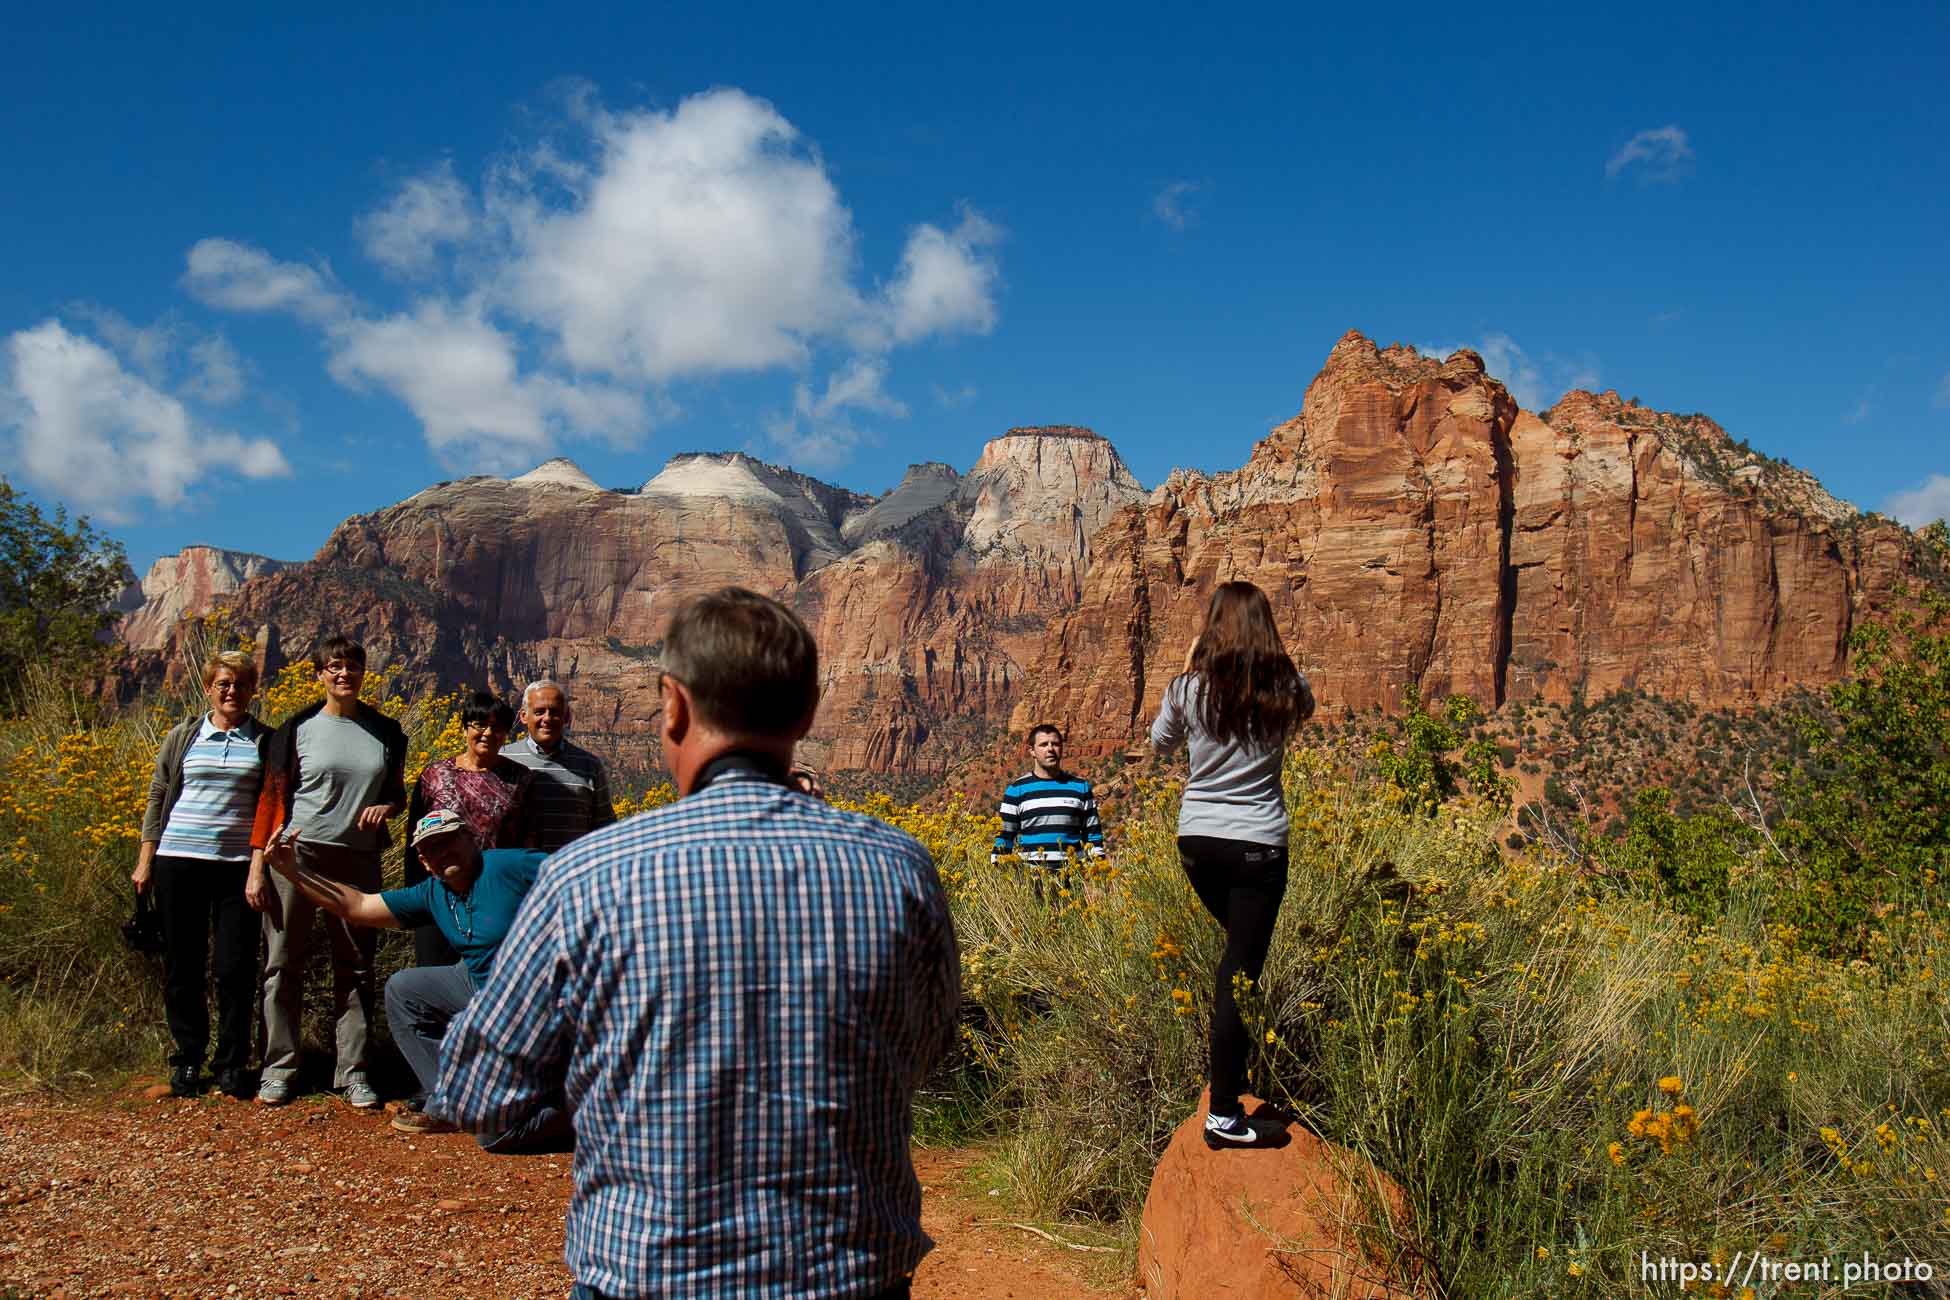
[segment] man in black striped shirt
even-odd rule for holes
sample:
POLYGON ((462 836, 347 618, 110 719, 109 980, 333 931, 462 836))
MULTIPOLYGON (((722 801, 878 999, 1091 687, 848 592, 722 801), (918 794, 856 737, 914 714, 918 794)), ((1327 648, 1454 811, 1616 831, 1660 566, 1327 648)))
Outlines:
POLYGON ((993 846, 991 861, 1013 851, 1026 862, 1045 868, 1058 868, 1079 852, 1101 858, 1105 853, 1102 827, 1091 783, 1061 769, 1063 739, 1060 729, 1051 723, 1034 726, 1030 734, 1031 770, 1010 783, 1003 795, 999 811, 1004 825, 993 846))

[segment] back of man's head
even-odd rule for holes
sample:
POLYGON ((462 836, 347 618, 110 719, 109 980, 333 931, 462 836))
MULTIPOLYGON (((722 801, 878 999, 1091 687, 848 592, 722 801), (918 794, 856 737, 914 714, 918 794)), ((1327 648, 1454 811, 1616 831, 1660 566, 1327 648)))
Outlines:
POLYGON ((700 720, 719 732, 732 736, 783 737, 803 735, 819 696, 817 651, 812 636, 796 615, 778 602, 743 588, 727 587, 689 599, 674 614, 665 639, 664 671, 686 687, 700 720))

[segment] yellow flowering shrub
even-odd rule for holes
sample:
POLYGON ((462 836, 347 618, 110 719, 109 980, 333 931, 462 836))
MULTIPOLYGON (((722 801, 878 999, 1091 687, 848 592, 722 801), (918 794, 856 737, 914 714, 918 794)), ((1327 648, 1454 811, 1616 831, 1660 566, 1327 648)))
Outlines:
MULTIPOLYGON (((1756 895, 1731 894, 1725 914, 1704 922, 1611 890, 1575 865, 1539 851, 1502 853, 1503 809, 1467 796, 1414 807, 1360 749, 1335 745, 1294 749, 1283 772, 1291 822, 1288 890, 1264 975, 1233 987, 1256 1048, 1252 1089, 1392 1176, 1409 1198, 1405 1220, 1366 1206, 1377 1254, 1421 1260, 1451 1294, 1626 1295, 1635 1253, 1703 1258, 1764 1246, 1779 1259, 1866 1250, 1950 1260, 1950 1036, 1950 929, 1926 908, 1889 912, 1850 962, 1824 957, 1756 895)), ((1214 970, 1224 938, 1187 883, 1175 847, 1178 783, 1150 774, 1130 781, 1108 826, 1109 854, 1052 872, 988 854, 999 823, 989 807, 909 805, 880 794, 838 803, 909 831, 933 854, 957 924, 966 1001, 952 1064, 927 1090, 960 1106, 1028 1214, 1133 1221, 1157 1157, 1202 1090, 1214 970)), ((183 698, 101 719, 51 700, 0 728, 0 1069, 43 1081, 161 1055, 156 966, 119 943, 143 802, 160 735, 201 701, 183 698)), ((408 777, 462 746, 455 696, 404 699, 383 667, 368 674, 365 693, 409 731, 408 777)), ((266 682, 257 707, 273 722, 319 698, 308 664, 266 682)), ((676 792, 664 783, 618 797, 622 817, 672 803, 676 792)), ((381 969, 404 960, 405 943, 391 935, 381 969)), ((1750 872, 1735 884, 1763 888, 1769 873, 1750 872)))
MULTIPOLYGON (((1252 1087, 1388 1172, 1409 1194, 1412 1222, 1389 1224, 1377 1205, 1375 1250, 1433 1262, 1451 1294, 1618 1295, 1631 1288, 1633 1254, 1731 1254, 1790 1224, 1777 1256, 1903 1241, 1913 1257, 1950 1257, 1942 1191, 1950 1160, 1916 1100, 1950 1107, 1950 1052, 1941 1021, 1950 936, 1926 918, 1890 916, 1879 962, 1855 968, 1819 957, 1751 902, 1708 927, 1650 901, 1607 894, 1572 864, 1541 853, 1500 853, 1501 809, 1466 797, 1413 809, 1344 748, 1296 750, 1285 771, 1292 834, 1289 885, 1265 974, 1234 989, 1258 1048, 1252 1087), (1847 1156, 1818 1160, 1811 1116, 1834 1128, 1847 1156)), ((1132 1220, 1163 1142, 1193 1108, 1203 1081, 1212 974, 1223 936, 1186 885, 1175 850, 1176 785, 1140 778, 1111 825, 1108 864, 1052 888, 1017 863, 987 863, 987 825, 931 834, 965 948, 965 992, 981 1009, 962 1026, 967 1061, 984 1073, 1002 1165, 1030 1213, 1132 1220)), ((916 813, 869 801, 865 810, 911 826, 916 813)))
POLYGON ((674 803, 677 799, 676 790, 670 782, 664 781, 635 794, 627 793, 614 797, 612 803, 619 819, 674 803))
MULTIPOLYGON (((161 1060, 158 963, 126 949, 119 931, 134 907, 130 881, 160 740, 173 724, 208 707, 195 687, 145 706, 108 717, 82 710, 52 681, 19 717, 0 720, 0 763, 7 790, 0 798, 0 1073, 13 1069, 34 1080, 53 1080, 110 1063, 161 1060)), ((453 695, 412 703, 390 689, 395 672, 380 666, 366 676, 360 696, 402 722, 409 736, 408 782, 429 759, 458 751, 461 743, 453 695)), ((252 710, 272 724, 322 697, 310 664, 295 664, 263 683, 252 710)), ((197 655, 237 643, 220 621, 206 622, 197 655)), ((392 827, 394 844, 386 865, 389 883, 399 881, 403 814, 392 827)), ((404 946, 396 940, 381 950, 383 971, 401 963, 404 946)), ((326 981, 312 980, 322 1006, 326 981)))

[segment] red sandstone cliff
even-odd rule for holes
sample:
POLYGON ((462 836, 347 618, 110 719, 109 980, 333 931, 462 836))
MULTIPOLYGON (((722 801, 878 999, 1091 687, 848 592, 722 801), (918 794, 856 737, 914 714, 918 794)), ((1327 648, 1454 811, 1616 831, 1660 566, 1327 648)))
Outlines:
POLYGON ((240 587, 225 600, 237 623, 272 626, 293 655, 327 632, 342 629, 362 637, 376 661, 403 664, 409 685, 484 683, 507 692, 540 675, 558 676, 572 684, 582 731, 643 733, 656 702, 651 687, 663 630, 676 603, 692 593, 736 582, 798 607, 820 640, 825 701, 808 751, 815 760, 837 767, 942 767, 1004 720, 1049 617, 1074 605, 1091 558, 1091 537, 1116 510, 1144 494, 1108 442, 1083 428, 1013 429, 989 443, 967 476, 940 464, 918 465, 885 497, 864 497, 736 454, 681 454, 635 492, 604 491, 568 461, 554 461, 514 480, 479 477, 435 485, 392 507, 345 521, 310 563, 240 587))
POLYGON ((1857 515, 1804 474, 1735 445, 1710 419, 1660 414, 1604 394, 1571 393, 1541 416, 1523 412, 1471 351, 1440 361, 1348 333, 1308 389, 1300 416, 1274 429, 1240 470, 1211 477, 1175 472, 1145 505, 1121 512, 1096 540, 1097 557, 1077 609, 1051 624, 1033 689, 1016 705, 1015 726, 1043 717, 1072 722, 1083 753, 1108 753, 1137 733, 1180 666, 1216 582, 1247 578, 1268 592, 1289 646, 1330 708, 1393 707, 1408 682, 1430 696, 1463 691, 1492 706, 1508 699, 1566 700, 1627 685, 1712 705, 1760 700, 1794 685, 1821 685, 1843 674, 1847 630, 1914 563, 1910 535, 1898 525, 1857 515))
POLYGON ((628 735, 645 731, 662 631, 678 600, 731 581, 773 594, 800 610, 820 642, 825 697, 809 756, 828 767, 933 771, 956 761, 1005 723, 1064 722, 1081 754, 1111 752, 1138 732, 1181 663, 1215 582, 1246 577, 1269 592, 1286 638, 1329 708, 1394 707, 1408 682, 1432 696, 1461 690, 1488 704, 1636 687, 1709 705, 1747 702, 1842 675, 1847 631, 1914 567, 1909 533, 1832 499, 1807 475, 1744 449, 1705 417, 1664 415, 1605 394, 1571 393, 1543 414, 1523 412, 1471 351, 1439 360, 1349 334, 1336 345, 1295 418, 1275 428, 1241 469, 1211 477, 1177 471, 1147 499, 1107 440, 1072 426, 1012 430, 989 443, 968 475, 941 464, 916 465, 887 495, 867 498, 737 454, 683 454, 635 491, 604 490, 565 460, 514 479, 474 478, 434 486, 395 506, 345 521, 311 562, 227 585, 201 561, 125 626, 148 629, 223 599, 246 627, 269 626, 295 655, 325 631, 349 630, 417 686, 483 683, 506 692, 543 673, 572 683, 582 730, 628 735))

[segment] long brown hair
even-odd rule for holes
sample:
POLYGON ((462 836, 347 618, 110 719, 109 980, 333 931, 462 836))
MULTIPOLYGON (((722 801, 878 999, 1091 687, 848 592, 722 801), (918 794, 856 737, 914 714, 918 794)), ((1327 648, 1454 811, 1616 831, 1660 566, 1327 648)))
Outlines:
POLYGON ((1313 698, 1284 648, 1266 595, 1251 582, 1235 581, 1222 584, 1213 592, 1189 670, 1202 679, 1203 691, 1199 704, 1200 722, 1207 733, 1220 742, 1235 741, 1258 745, 1279 744, 1313 712, 1313 698))

